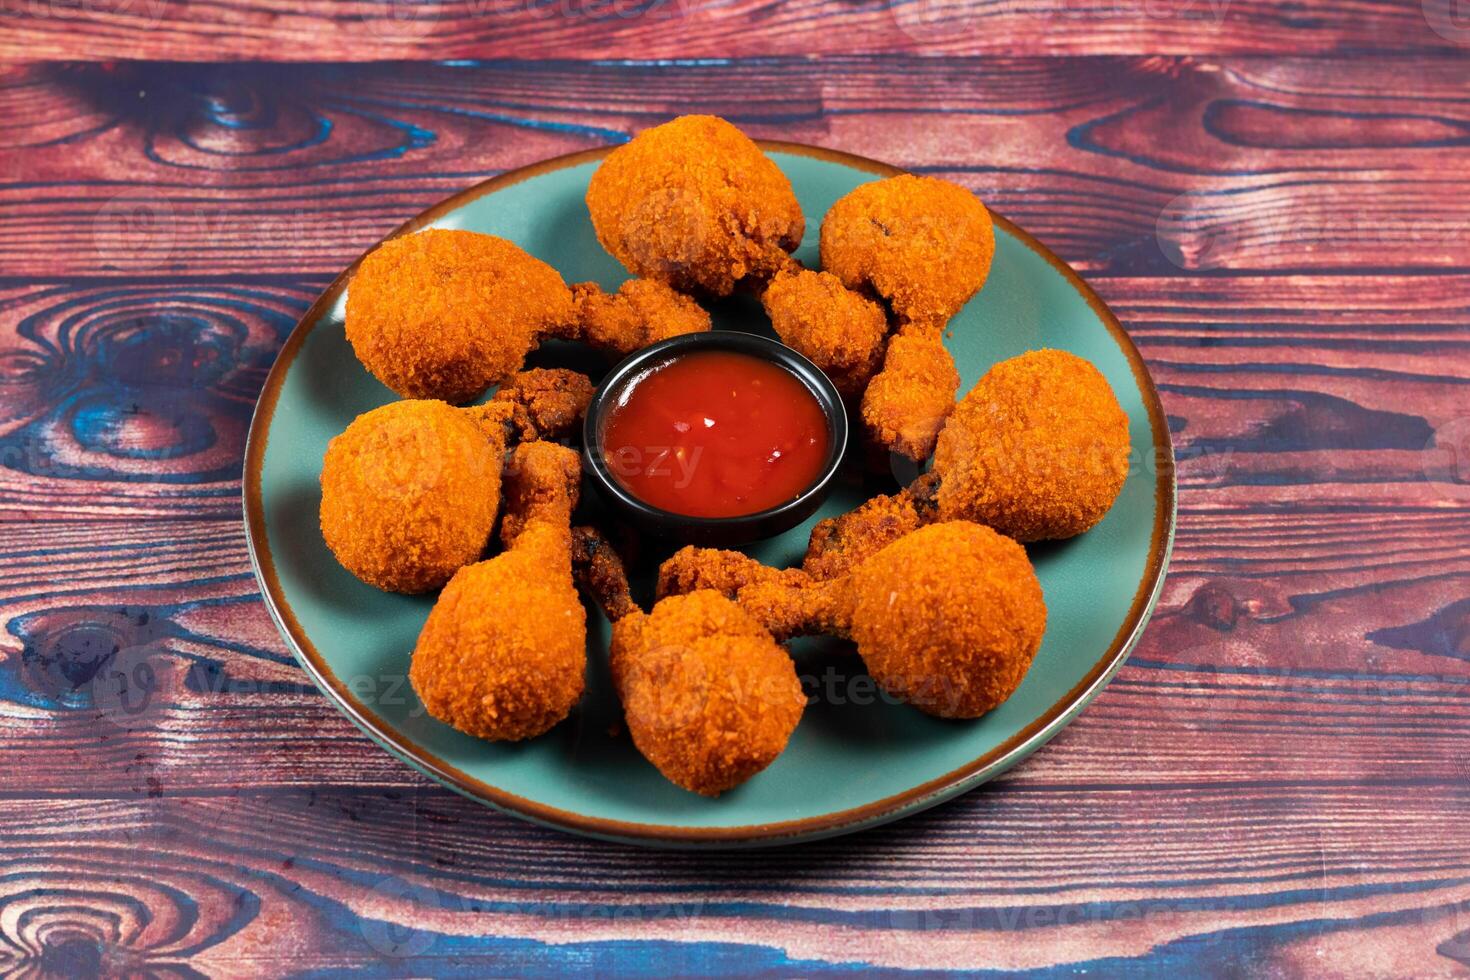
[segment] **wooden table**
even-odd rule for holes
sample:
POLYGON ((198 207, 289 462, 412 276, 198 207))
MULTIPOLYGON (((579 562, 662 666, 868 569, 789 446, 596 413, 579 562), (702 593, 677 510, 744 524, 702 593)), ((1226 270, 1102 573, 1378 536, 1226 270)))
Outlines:
POLYGON ((1014 2, 751 0, 8 0, 0 11, 0 592, 5 630, 0 653, 0 967, 55 974, 322 975, 349 967, 383 975, 835 973, 863 967, 1149 975, 1443 975, 1470 970, 1470 24, 1455 0, 1046 0, 1014 2), (589 842, 499 816, 427 782, 377 749, 325 702, 287 655, 258 597, 241 527, 240 448, 257 390, 281 340, 332 274, 397 223, 451 192, 509 167, 604 143, 685 110, 723 113, 755 135, 825 144, 963 182, 1080 268, 1132 332, 1162 390, 1179 453, 1179 535, 1161 607, 1127 667, 1071 728, 1004 779, 917 818, 850 838, 765 853, 668 854, 589 842))

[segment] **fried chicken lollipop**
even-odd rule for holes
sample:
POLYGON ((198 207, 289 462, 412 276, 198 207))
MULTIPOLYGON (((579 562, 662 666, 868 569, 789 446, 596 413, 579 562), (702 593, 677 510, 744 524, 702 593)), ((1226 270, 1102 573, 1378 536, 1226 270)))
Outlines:
POLYGON ((347 570, 368 584, 390 591, 414 593, 440 588, 461 566, 478 559, 486 546, 499 508, 502 461, 508 440, 556 439, 575 431, 592 396, 591 381, 573 371, 536 369, 513 376, 486 405, 459 410, 439 401, 417 400, 394 402, 361 415, 329 443, 321 474, 320 526, 328 547, 347 570))
POLYGON ((778 272, 761 295, 761 302, 780 340, 808 358, 828 375, 845 399, 859 399, 881 362, 890 324, 881 305, 846 286, 833 274, 797 268, 778 272))
POLYGON ((767 767, 784 749, 803 712, 806 700, 790 657, 768 631, 730 599, 708 590, 663 599, 646 615, 632 602, 619 558, 591 529, 576 529, 576 564, 579 581, 614 623, 609 662, 634 746, 672 783, 701 795, 715 796, 742 783, 767 767))
POLYGON ((1045 628, 1046 610, 1039 582, 1022 546, 994 531, 966 520, 929 525, 897 539, 837 578, 819 582, 801 573, 772 569, 738 553, 688 547, 673 555, 660 570, 659 594, 678 594, 691 589, 711 588, 731 596, 779 639, 800 635, 829 634, 852 640, 870 675, 885 691, 927 713, 946 718, 975 718, 1005 701, 1021 683, 1038 649, 1045 628))
POLYGON ((822 221, 820 251, 822 266, 852 289, 871 292, 882 300, 892 312, 899 327, 920 328, 937 333, 983 285, 989 273, 995 247, 993 222, 985 206, 967 188, 938 178, 905 174, 862 184, 835 202, 822 221))
POLYGON ((821 233, 821 264, 850 288, 876 293, 892 313, 898 333, 888 344, 882 368, 865 391, 861 416, 875 442, 917 462, 929 457, 961 381, 941 336, 946 324, 983 285, 988 276, 995 248, 993 222, 985 206, 967 189, 939 178, 901 175, 859 186, 837 201, 824 218, 821 233))
POLYGON ((785 264, 804 234, 804 217, 789 180, 755 143, 729 122, 714 116, 690 114, 646 130, 608 154, 592 176, 585 198, 598 240, 608 252, 634 274, 667 283, 680 291, 725 296, 746 279, 763 279, 785 264))
POLYGON ((433 398, 461 405, 522 368, 525 356, 546 338, 587 340, 613 356, 623 356, 662 336, 710 329, 708 315, 691 301, 659 283, 627 284, 614 296, 587 282, 571 290, 556 270, 503 238, 460 230, 430 229, 386 241, 364 258, 349 287, 344 331, 361 363, 386 386, 406 398, 433 398))
POLYGON ((862 394, 862 414, 868 434, 875 444, 916 461, 928 458, 961 381, 940 334, 947 323, 985 283, 995 248, 993 222, 983 204, 964 187, 936 178, 902 175, 861 185, 837 201, 824 218, 821 231, 822 273, 794 269, 776 274, 761 299, 779 336, 831 375, 845 395, 862 394))
POLYGON ((1131 449, 1128 419, 1104 376, 1090 362, 1062 350, 1037 350, 995 364, 958 404, 938 437, 932 470, 898 494, 875 497, 849 514, 821 522, 813 530, 803 568, 820 579, 840 575, 867 555, 923 524, 961 519, 983 523, 1021 542, 1072 537, 1093 528, 1112 507, 1128 475, 1131 449))
POLYGON ((506 480, 507 507, 502 534, 506 550, 493 558, 460 568, 446 586, 425 623, 413 652, 408 678, 431 716, 467 734, 490 740, 515 741, 538 736, 565 718, 580 698, 585 686, 586 617, 572 578, 570 521, 580 482, 580 458, 576 451, 544 441, 520 445, 513 453, 506 480))

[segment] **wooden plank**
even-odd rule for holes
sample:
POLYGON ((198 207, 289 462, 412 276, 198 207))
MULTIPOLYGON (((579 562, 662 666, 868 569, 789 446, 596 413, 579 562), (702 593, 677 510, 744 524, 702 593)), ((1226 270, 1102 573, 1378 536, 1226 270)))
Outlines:
POLYGON ((727 113, 753 133, 850 150, 963 182, 1086 272, 1119 276, 1265 271, 1370 272, 1469 270, 1470 179, 1462 165, 1470 59, 1204 60, 1190 58, 924 59, 890 58, 667 65, 530 64, 161 68, 144 65, 15 68, 7 74, 0 98, 15 111, 0 154, 0 270, 22 277, 171 272, 176 275, 331 275, 399 222, 482 177, 560 153, 606 144, 679 111, 727 113))
POLYGON ((195 516, 240 519, 240 459, 257 394, 283 340, 317 292, 317 286, 284 280, 259 287, 248 282, 183 284, 156 280, 0 286, 0 364, 6 368, 5 398, 0 401, 0 516, 9 521, 51 520, 81 513, 97 517, 195 516))
MULTIPOLYGON (((593 970, 602 976, 641 971, 652 944, 664 974, 712 964, 807 975, 867 967, 945 970, 1055 967, 1104 973, 1137 956, 1186 976, 1228 972, 1243 959, 1272 976, 1317 973, 1325 962, 1339 975, 1451 975, 1462 963, 1470 887, 1465 856, 1470 803, 1463 786, 1315 786, 1273 793, 1269 788, 1111 791, 1095 788, 976 792, 934 814, 842 842, 820 842, 779 853, 665 854, 652 863, 646 852, 579 840, 496 817, 442 790, 300 791, 199 799, 0 802, 3 921, 7 939, 24 924, 52 941, 60 930, 78 946, 158 969, 184 961, 206 975, 249 976, 358 969, 377 975, 593 970)), ((41 945, 39 941, 7 955, 23 963, 41 945)))
POLYGON ((649 3, 539 3, 478 0, 325 0, 204 3, 200 0, 112 0, 102 3, 73 0, 8 4, 0 57, 40 59, 272 60, 555 59, 717 59, 782 55, 828 55, 900 51, 926 55, 1206 53, 1300 54, 1343 51, 1444 52, 1466 42, 1452 0, 1387 0, 1375 4, 1338 0, 1304 9, 1282 0, 1180 0, 1170 3, 1054 1, 1034 4, 901 0, 844 4, 797 0, 774 5, 748 0, 719 4, 688 0, 653 0, 649 3))

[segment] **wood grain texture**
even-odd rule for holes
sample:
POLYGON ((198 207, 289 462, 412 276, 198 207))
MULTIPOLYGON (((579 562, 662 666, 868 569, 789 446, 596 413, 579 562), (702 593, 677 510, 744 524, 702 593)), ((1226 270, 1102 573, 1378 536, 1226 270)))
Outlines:
POLYGON ((299 274, 339 269, 395 225, 466 184, 545 157, 623 141, 630 133, 683 110, 728 114, 754 133, 850 150, 963 182, 1085 272, 1124 276, 1240 272, 1384 272, 1470 269, 1463 230, 1470 225, 1470 173, 1463 164, 1470 139, 1470 58, 1293 60, 1131 58, 985 60, 866 58, 706 65, 494 64, 471 66, 36 66, 11 70, 0 93, 22 124, 0 134, 0 169, 32 175, 0 187, 0 270, 17 277, 166 272, 177 275, 299 274))
MULTIPOLYGON (((24 64, 0 72, 0 746, 0 972, 39 976, 482 975, 817 975, 865 968, 1042 975, 1456 976, 1470 970, 1470 252, 1466 239, 1467 60, 1437 35, 1410 34, 1417 4, 1315 9, 1233 4, 1220 32, 1128 17, 1024 36, 1012 52, 1406 49, 1417 57, 912 58, 952 40, 894 41, 899 7, 736 6, 661 30, 634 23, 612 39, 640 56, 790 45, 888 53, 826 60, 330 66, 24 64), (685 108, 726 113, 757 134, 843 148, 963 181, 1079 265, 1131 332, 1161 389, 1177 449, 1181 521, 1160 609, 1130 661, 1101 697, 1049 746, 993 785, 902 823, 849 838, 759 854, 659 854, 576 839, 484 811, 397 764, 330 708, 289 658, 258 596, 239 519, 239 450, 256 392, 285 333, 339 267, 404 218, 474 180, 556 153, 600 145, 685 108)), ((40 25, 8 8, 0 46, 25 44, 27 57, 111 52, 285 55, 289 38, 381 54, 346 28, 330 38, 316 30, 329 5, 273 9, 268 2, 228 9, 237 27, 200 47, 199 7, 181 4, 148 33, 115 14, 40 25)), ((533 34, 512 15, 494 27, 507 52, 580 42, 576 25, 533 34)), ((1006 6, 922 8, 938 18, 985 12, 986 30, 952 44, 1003 44, 1006 6)), ((446 8, 432 23, 439 57, 479 37, 446 8)))
POLYGON ((226 798, 105 801, 78 816, 73 802, 2 803, 11 871, 0 885, 0 906, 19 963, 60 933, 63 953, 95 943, 104 962, 180 975, 277 975, 359 969, 378 975, 514 975, 582 969, 602 975, 658 976, 701 965, 713 972, 838 973, 860 964, 883 967, 1039 969, 1072 951, 1076 970, 1111 972, 1151 950, 1157 971, 1229 972, 1244 960, 1261 972, 1296 976, 1332 963, 1344 975, 1455 975, 1465 955, 1465 828, 1444 816, 1465 802, 1463 791, 1435 787, 1407 795, 1393 786, 1283 795, 1276 812, 1263 815, 1226 790, 1116 793, 1091 787, 981 794, 916 820, 908 831, 878 830, 841 843, 820 843, 779 855, 662 855, 579 841, 490 816, 468 802, 415 789, 297 791, 226 798), (1220 832, 1204 844, 1188 827, 1202 808, 1216 812, 1220 832), (1038 820, 1052 822, 1057 844, 1037 848, 1030 830, 1038 820), (1401 816, 1394 824, 1372 827, 1361 815, 1387 805, 1401 816), (1285 819, 1302 828, 1296 841, 1279 833, 1285 819), (1421 944, 1443 951, 1437 969, 1421 944))
POLYGON ((8 28, 0 37, 0 58, 197 60, 202 48, 218 59, 355 61, 439 58, 497 58, 718 59, 890 52, 952 55, 1198 53, 1409 52, 1454 50, 1467 32, 1453 0, 1333 0, 1308 6, 1277 0, 1044 0, 1034 2, 966 0, 861 0, 843 4, 813 0, 714 2, 710 0, 311 0, 295 3, 278 0, 10 0, 2 10, 8 28))

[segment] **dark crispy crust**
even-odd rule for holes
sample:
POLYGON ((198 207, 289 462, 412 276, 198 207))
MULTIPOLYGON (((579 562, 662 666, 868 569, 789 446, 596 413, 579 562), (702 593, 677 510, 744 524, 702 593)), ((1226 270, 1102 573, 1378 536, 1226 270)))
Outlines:
POLYGON ((491 401, 492 405, 507 405, 510 409, 510 421, 520 442, 567 439, 577 435, 595 390, 591 381, 585 374, 565 369, 544 369, 536 368, 517 373, 500 385, 491 401))
POLYGON ((845 574, 862 561, 903 536, 934 520, 936 514, 933 497, 937 478, 927 474, 899 493, 873 497, 849 513, 821 521, 812 530, 802 569, 814 579, 827 580, 845 574))

